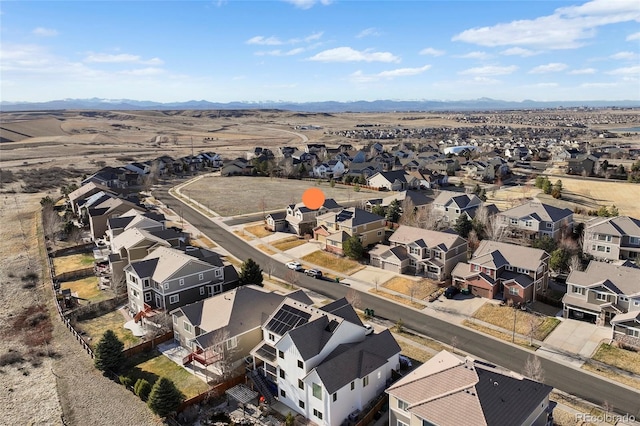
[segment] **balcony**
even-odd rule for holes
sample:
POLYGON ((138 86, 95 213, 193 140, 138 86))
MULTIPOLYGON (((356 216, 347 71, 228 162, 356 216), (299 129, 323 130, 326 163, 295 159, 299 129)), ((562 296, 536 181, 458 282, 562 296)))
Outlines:
POLYGON ((199 348, 195 351, 190 353, 185 357, 183 359, 181 364, 186 365, 194 361, 196 361, 205 367, 219 361, 223 358, 222 354, 209 349, 204 351, 199 348))

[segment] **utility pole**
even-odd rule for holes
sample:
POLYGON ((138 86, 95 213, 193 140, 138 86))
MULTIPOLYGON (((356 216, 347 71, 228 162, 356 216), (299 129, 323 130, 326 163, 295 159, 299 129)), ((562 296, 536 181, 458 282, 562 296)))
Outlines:
POLYGON ((514 303, 513 309, 514 307, 514 319, 513 328, 512 339, 512 343, 515 343, 515 339, 516 323, 517 313, 518 309, 514 303))

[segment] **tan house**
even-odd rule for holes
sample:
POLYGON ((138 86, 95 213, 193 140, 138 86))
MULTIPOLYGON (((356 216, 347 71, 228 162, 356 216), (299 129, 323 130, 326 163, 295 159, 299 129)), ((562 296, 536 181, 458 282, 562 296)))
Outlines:
POLYGON ((548 400, 552 387, 525 377, 513 372, 499 369, 477 361, 469 357, 464 358, 446 351, 441 351, 432 358, 402 378, 385 391, 389 396, 389 425, 430 425, 449 426, 472 425, 503 426, 503 425, 542 426, 549 424, 553 409, 548 400))
POLYGON ((457 234, 450 232, 442 232, 401 225, 389 238, 389 246, 378 244, 370 252, 370 265, 400 273, 409 273, 423 275, 429 278, 441 281, 450 276, 453 269, 460 262, 466 260, 468 246, 467 241, 457 234))
POLYGON ((492 299, 502 295, 503 299, 511 300, 516 303, 524 303, 536 300, 534 295, 545 293, 548 287, 549 275, 549 254, 542 250, 513 244, 487 240, 483 240, 473 254, 468 263, 462 262, 457 265, 452 272, 453 284, 463 289, 474 295, 492 299))
POLYGON ((453 226, 460 215, 465 214, 472 220, 475 216, 475 212, 483 203, 481 199, 474 194, 469 194, 450 191, 440 191, 432 203, 433 207, 433 211, 439 215, 443 223, 449 226, 453 226))
POLYGON ((567 292, 563 298, 563 314, 565 318, 587 320, 600 325, 612 325, 614 339, 623 340, 633 340, 637 346, 640 341, 640 324, 635 322, 640 312, 640 269, 626 266, 620 266, 605 262, 591 261, 585 271, 573 270, 567 278, 567 292))
POLYGON ((110 194, 116 196, 115 192, 111 191, 108 187, 94 182, 90 182, 69 193, 68 197, 70 205, 74 214, 78 216, 80 215, 80 210, 79 205, 83 204, 83 201, 95 194, 101 192, 110 194))
POLYGON ((330 212, 316 217, 317 225, 313 230, 314 239, 324 244, 325 250, 339 254, 343 254, 343 243, 353 235, 357 235, 364 247, 382 242, 385 236, 385 230, 386 220, 382 217, 364 210, 353 207, 336 212, 330 212))
POLYGON ((521 205, 499 213, 496 215, 499 225, 505 228, 507 238, 519 241, 530 241, 547 236, 556 240, 560 239, 563 233, 570 233, 573 229, 573 212, 569 209, 563 209, 539 202, 528 202, 521 205))
POLYGON ((316 224, 316 217, 331 212, 336 212, 342 210, 343 207, 339 205, 332 199, 326 199, 323 205, 318 209, 310 209, 301 202, 287 207, 285 219, 291 231, 300 236, 307 234, 311 234, 313 229, 316 224))
POLYGON ((109 197, 103 201, 88 208, 88 216, 91 235, 93 239, 102 238, 108 229, 107 224, 108 219, 122 215, 133 210, 144 211, 144 208, 133 203, 119 198, 109 197))
POLYGON ((601 218, 593 219, 586 223, 584 232, 583 247, 583 252, 591 255, 600 260, 617 260, 624 259, 637 260, 640 256, 640 220, 626 216, 617 216, 619 217, 601 218))

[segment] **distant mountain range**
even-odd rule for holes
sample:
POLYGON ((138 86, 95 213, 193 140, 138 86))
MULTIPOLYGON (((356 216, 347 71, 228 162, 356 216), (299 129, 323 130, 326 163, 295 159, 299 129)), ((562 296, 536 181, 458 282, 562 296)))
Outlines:
POLYGON ((520 102, 496 100, 489 98, 482 98, 473 100, 447 101, 424 100, 406 101, 385 100, 341 102, 330 101, 297 103, 280 101, 252 102, 232 102, 226 103, 210 102, 206 100, 164 103, 149 101, 139 101, 127 99, 114 100, 95 98, 89 99, 67 99, 42 102, 0 102, 0 111, 85 110, 247 110, 268 109, 301 112, 321 112, 328 113, 351 112, 395 112, 461 111, 515 110, 557 108, 603 108, 608 107, 629 108, 640 107, 640 100, 606 101, 554 101, 546 102, 526 100, 520 102))

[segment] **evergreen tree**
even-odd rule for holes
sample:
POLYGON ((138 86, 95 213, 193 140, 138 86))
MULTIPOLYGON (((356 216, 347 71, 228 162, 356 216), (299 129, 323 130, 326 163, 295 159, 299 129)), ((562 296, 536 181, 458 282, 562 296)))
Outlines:
POLYGON ((360 175, 358 179, 358 183, 361 185, 365 185, 367 184, 367 180, 365 176, 364 175, 360 175))
POLYGON ((96 368, 102 371, 117 371, 124 361, 124 357, 123 353, 124 345, 112 330, 107 330, 102 337, 96 346, 94 352, 94 364, 96 368))
POLYGON ((474 185, 473 193, 478 196, 479 196, 482 190, 479 184, 477 182, 475 186, 474 185))
POLYGON ((352 183, 353 179, 353 176, 352 175, 348 175, 344 178, 344 182, 347 184, 348 184, 352 183))
POLYGON ((385 217, 388 221, 395 223, 397 223, 400 217, 401 213, 401 209, 400 204, 397 200, 393 200, 389 205, 387 209, 387 211, 385 217))
POLYGON ((162 376, 152 387, 147 404, 152 411, 159 416, 164 417, 177 410, 180 405, 185 399, 184 395, 178 390, 172 381, 162 376))
POLYGON ((385 217, 386 215, 385 209, 381 205, 377 204, 379 205, 374 205, 372 208, 372 213, 380 216, 385 217))
POLYGON ((542 189, 545 194, 551 194, 552 190, 552 186, 550 181, 546 178, 545 177, 542 187, 542 189))
POLYGON ((545 177, 543 176, 537 176, 535 182, 535 187, 541 189, 542 189, 545 179, 545 177))
POLYGON ((557 247, 557 243, 552 237, 548 236, 544 236, 532 242, 532 247, 543 250, 550 254, 555 251, 557 247))
POLYGON ((466 214, 461 214, 456 221, 455 226, 454 224, 454 229, 458 234, 464 238, 467 238, 469 233, 473 229, 473 225, 466 214))
POLYGON ((262 286, 263 277, 261 267, 252 259, 250 258, 242 263, 240 272, 239 277, 240 284, 244 285, 249 284, 253 284, 257 285, 262 286))
POLYGON ((558 248, 552 252, 550 257, 549 264, 549 268, 554 271, 561 272, 568 271, 569 267, 569 263, 571 255, 569 251, 568 251, 563 248, 558 248))
POLYGON ((152 388, 150 384, 147 380, 143 379, 138 379, 135 384, 134 387, 134 393, 138 396, 144 401, 147 401, 148 398, 152 389, 152 388))
POLYGON ((343 251, 345 255, 356 260, 361 259, 364 253, 364 249, 360 240, 357 235, 353 235, 346 240, 343 244, 343 251))

